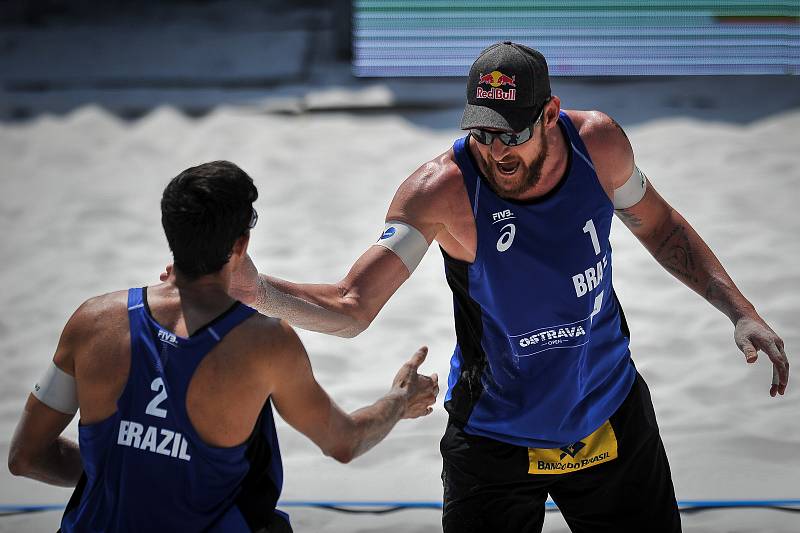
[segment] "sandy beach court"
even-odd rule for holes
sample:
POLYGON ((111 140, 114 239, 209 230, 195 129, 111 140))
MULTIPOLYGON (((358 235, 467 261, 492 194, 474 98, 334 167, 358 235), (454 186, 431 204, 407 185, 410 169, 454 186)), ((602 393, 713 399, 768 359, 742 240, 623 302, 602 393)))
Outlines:
MULTIPOLYGON (((0 305, 0 452, 3 458, 27 393, 51 356, 65 321, 78 305, 93 294, 154 283, 170 256, 160 225, 159 198, 167 181, 188 166, 216 159, 232 160, 247 171, 259 187, 259 224, 252 236, 251 253, 261 271, 295 281, 337 281, 379 234, 387 207, 398 184, 422 163, 447 150, 457 136, 458 109, 429 114, 260 114, 244 108, 220 106, 201 118, 189 118, 171 107, 156 108, 138 120, 123 120, 103 108, 87 105, 60 116, 43 114, 27 121, 0 123, 0 253, 2 257, 0 305)), ((615 287, 631 327, 633 359, 650 386, 679 499, 745 499, 800 498, 800 395, 795 377, 783 398, 769 398, 771 368, 765 356, 749 367, 733 342, 729 320, 666 273, 617 220, 612 231, 615 287)), ((658 118, 620 121, 632 141, 638 163, 661 194, 688 219, 716 253, 738 286, 785 342, 787 354, 793 362, 800 347, 800 238, 800 108, 787 108, 749 121, 695 118, 688 112, 671 118, 666 107, 658 118)), ((346 410, 356 408, 386 392, 397 367, 422 343, 431 348, 423 370, 446 376, 455 340, 451 295, 444 280, 441 254, 435 246, 366 332, 352 340, 300 331, 319 381, 346 410)), ((285 475, 284 500, 441 500, 439 441, 447 419, 440 399, 431 417, 403 422, 378 448, 346 466, 324 457, 312 443, 278 420, 285 475)), ((430 532, 440 530, 438 511, 419 510, 369 517, 300 509, 292 511, 296 532, 430 532)), ((683 517, 686 532, 800 532, 800 515, 763 510, 711 511, 683 517)), ((0 473, 0 504, 64 503, 71 492, 12 477, 4 468, 0 473)), ((56 529, 61 514, 53 512, 0 519, 0 531, 30 532, 56 529)), ((568 531, 559 514, 550 513, 544 531, 568 531)), ((619 84, 617 90, 635 100, 638 84, 619 84)), ((590 89, 572 100, 591 101, 590 89)), ((67 433, 77 434, 77 418, 67 433)), ((718 116, 736 111, 721 107, 718 116)))

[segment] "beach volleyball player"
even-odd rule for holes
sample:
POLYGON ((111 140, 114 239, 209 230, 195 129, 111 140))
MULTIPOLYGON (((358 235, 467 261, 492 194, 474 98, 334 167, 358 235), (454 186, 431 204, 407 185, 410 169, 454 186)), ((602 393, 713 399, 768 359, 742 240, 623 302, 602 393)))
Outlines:
POLYGON ((29 397, 10 447, 10 471, 56 485, 77 486, 61 522, 61 531, 150 532, 291 532, 286 516, 275 509, 283 481, 271 403, 288 423, 314 441, 325 453, 345 463, 376 445, 400 419, 428 415, 438 392, 437 378, 416 373, 428 350, 421 348, 398 372, 389 392, 375 403, 350 414, 344 413, 315 381, 305 349, 289 325, 264 316, 228 296, 231 273, 244 258, 257 215, 252 206, 258 193, 250 177, 232 163, 220 161, 189 168, 170 182, 162 197, 162 222, 174 259, 173 277, 160 285, 111 293, 88 300, 70 318, 61 336, 52 365, 29 397), (60 434, 80 408, 79 447, 60 434))
MULTIPOLYGON (((680 521, 668 464, 646 384, 631 361, 628 327, 612 284, 611 221, 615 213, 665 269, 727 316, 733 324, 735 341, 750 364, 764 351, 774 367, 770 395, 785 394, 789 367, 783 343, 734 284, 716 257, 685 219, 663 199, 636 164, 631 144, 620 126, 600 111, 562 110, 560 99, 551 93, 545 58, 535 50, 505 41, 486 48, 470 68, 462 128, 470 132, 446 152, 425 163, 400 185, 388 210, 383 235, 357 260, 343 280, 334 284, 298 284, 258 274, 252 262, 245 261, 234 285, 241 296, 269 315, 281 317, 298 326, 350 337, 368 326, 398 287, 409 277, 431 243, 436 240, 444 257, 446 279, 453 292, 456 339, 445 402, 450 419, 442 441, 444 498, 443 525, 447 533, 478 531, 530 532, 542 529, 546 497, 550 493, 573 531, 680 531, 680 521)), ((713 384, 713 369, 690 369, 706 373, 713 384)))

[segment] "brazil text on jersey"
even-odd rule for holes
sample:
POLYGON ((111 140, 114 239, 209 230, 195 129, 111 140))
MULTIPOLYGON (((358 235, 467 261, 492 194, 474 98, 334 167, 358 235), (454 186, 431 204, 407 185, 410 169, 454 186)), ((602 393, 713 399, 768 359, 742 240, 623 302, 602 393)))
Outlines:
POLYGON ((136 422, 121 419, 117 443, 118 445, 131 447, 141 450, 187 461, 192 460, 187 450, 188 444, 186 440, 180 433, 165 429, 160 429, 153 426, 145 426, 136 422))

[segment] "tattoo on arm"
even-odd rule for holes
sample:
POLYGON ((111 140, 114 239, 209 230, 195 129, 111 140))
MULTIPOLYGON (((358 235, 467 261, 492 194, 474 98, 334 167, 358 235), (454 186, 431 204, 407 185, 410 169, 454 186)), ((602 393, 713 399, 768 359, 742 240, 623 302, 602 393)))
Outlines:
POLYGON ((736 300, 738 291, 730 278, 724 272, 722 277, 711 276, 708 282, 703 297, 710 303, 727 314, 727 310, 732 308, 730 302, 736 300))
POLYGON ((713 253, 694 230, 673 208, 655 232, 640 238, 657 262, 687 286, 706 299, 709 303, 729 317, 735 323, 742 316, 749 315, 755 312, 754 308, 739 291, 713 253))
POLYGON ((697 266, 686 228, 681 223, 672 228, 670 232, 661 242, 656 249, 654 255, 658 262, 664 267, 686 282, 697 284, 699 281, 697 274, 697 266))
POLYGON ((720 282, 716 278, 711 278, 707 286, 704 294, 704 298, 710 303, 714 304, 716 301, 720 300, 723 295, 723 288, 720 282))
POLYGON ((642 226, 642 219, 625 209, 615 210, 616 214, 620 219, 628 228, 632 229, 636 229, 642 226))

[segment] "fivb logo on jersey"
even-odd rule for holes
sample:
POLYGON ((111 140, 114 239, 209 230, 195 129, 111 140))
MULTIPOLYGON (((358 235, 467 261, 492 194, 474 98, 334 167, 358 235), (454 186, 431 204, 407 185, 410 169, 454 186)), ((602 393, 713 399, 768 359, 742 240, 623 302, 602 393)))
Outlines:
POLYGON ((175 334, 165 330, 159 329, 158 333, 158 337, 161 342, 168 344, 177 348, 178 344, 177 336, 175 334))

